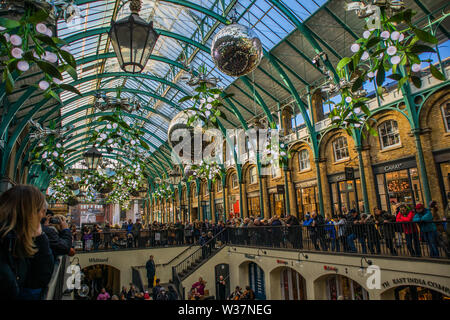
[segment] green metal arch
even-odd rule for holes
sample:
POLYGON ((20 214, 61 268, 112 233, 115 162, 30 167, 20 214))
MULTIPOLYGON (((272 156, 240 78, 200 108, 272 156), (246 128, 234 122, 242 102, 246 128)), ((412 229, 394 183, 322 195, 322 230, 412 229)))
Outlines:
MULTIPOLYGON (((74 136, 72 140, 75 140, 70 144, 66 146, 67 149, 71 149, 80 146, 81 143, 90 141, 89 140, 89 138, 79 139, 77 140, 74 139, 80 137, 85 136, 85 133, 81 133, 75 136, 74 136)), ((159 158, 156 158, 156 159, 160 165, 164 172, 165 167, 161 162, 160 164, 159 158)), ((141 139, 148 144, 150 144, 150 141, 142 137, 141 139)), ((137 147, 131 149, 135 149, 137 151, 142 151, 144 150, 141 146, 142 150, 139 150, 139 145, 137 145, 137 147)), ((172 169, 172 166, 171 162, 166 159, 168 164, 172 169)), ((124 140, 128 142, 128 140, 124 138, 124 140)), ((106 148, 104 145, 102 148, 106 148)), ((155 150, 157 149, 156 147, 155 150)))
MULTIPOLYGON (((72 161, 80 154, 81 158, 83 153, 88 150, 88 148, 84 148, 84 149, 77 150, 76 152, 72 153, 70 158, 67 159, 67 163, 65 165, 66 168, 76 162, 72 161)), ((128 164, 131 161, 125 156, 127 155, 115 152, 111 152, 113 153, 106 153, 111 155, 113 154, 117 156, 127 160, 128 164)), ((154 170, 154 174, 155 172, 160 178, 161 176, 161 171, 154 166, 156 165, 152 163, 148 163, 154 170)), ((118 148, 111 148, 115 151, 118 151, 123 152, 123 150, 118 148)), ((145 164, 147 168, 147 169, 151 169, 147 166, 147 163, 145 164)))

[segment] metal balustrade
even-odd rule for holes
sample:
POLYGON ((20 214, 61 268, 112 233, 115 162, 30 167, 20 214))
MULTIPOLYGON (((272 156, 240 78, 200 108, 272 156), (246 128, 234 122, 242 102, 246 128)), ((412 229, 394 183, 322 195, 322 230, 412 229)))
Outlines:
POLYGON ((442 258, 449 259, 449 251, 439 233, 422 232, 428 224, 433 224, 439 228, 445 228, 446 221, 413 223, 397 222, 377 224, 373 223, 355 224, 346 223, 341 225, 327 224, 315 226, 268 226, 227 228, 228 244, 255 247, 297 249, 310 251, 374 255, 384 255, 422 258, 442 258))
MULTIPOLYGON (((313 227, 309 226, 273 226, 227 227, 218 233, 206 244, 195 251, 176 266, 176 274, 181 274, 197 263, 209 257, 216 247, 216 243, 224 244, 263 247, 297 249, 326 252, 367 254, 412 257, 449 258, 448 248, 445 248, 446 236, 443 232, 443 239, 439 232, 434 235, 420 231, 428 224, 433 224, 440 229, 445 229, 447 221, 434 221, 432 222, 410 223, 402 222, 351 224, 327 224, 313 227)), ((79 233, 75 235, 74 247, 78 251, 113 250, 120 250, 138 248, 158 248, 172 246, 198 245, 197 238, 187 242, 183 234, 182 238, 177 241, 168 230, 144 230, 139 232, 139 236, 127 241, 127 231, 121 230, 112 232, 101 232, 92 240, 81 241, 79 233)))

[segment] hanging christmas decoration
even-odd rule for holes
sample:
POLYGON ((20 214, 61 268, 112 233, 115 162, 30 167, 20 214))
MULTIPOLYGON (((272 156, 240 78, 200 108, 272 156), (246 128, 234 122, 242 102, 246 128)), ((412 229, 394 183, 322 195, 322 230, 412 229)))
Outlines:
POLYGON ((63 40, 53 35, 52 28, 47 26, 46 22, 49 18, 49 12, 44 10, 25 6, 24 11, 19 20, 16 20, 0 17, 0 55, 5 58, 0 61, 0 67, 3 71, 3 77, 7 94, 12 93, 15 87, 15 79, 12 74, 14 70, 20 75, 30 70, 31 66, 37 66, 43 73, 43 78, 31 85, 44 92, 46 98, 53 98, 61 102, 57 90, 66 90, 81 95, 78 89, 70 85, 62 83, 63 78, 62 73, 67 72, 75 80, 77 81, 76 62, 67 45, 63 40))
POLYGON ((219 70, 228 75, 234 77, 239 77, 249 73, 256 69, 260 62, 263 55, 263 51, 261 41, 251 29, 247 27, 237 23, 235 19, 232 19, 232 23, 219 31, 214 38, 211 47, 211 55, 213 61, 219 70))
MULTIPOLYGON (((430 72, 436 79, 444 81, 445 77, 432 63, 432 59, 422 59, 419 55, 426 52, 435 53, 435 49, 430 46, 438 43, 437 38, 431 33, 412 24, 412 18, 416 13, 409 9, 405 10, 401 1, 385 1, 374 1, 371 5, 377 8, 379 20, 375 23, 368 23, 362 37, 349 47, 354 56, 344 58, 338 63, 336 70, 340 79, 339 84, 328 84, 325 89, 332 94, 340 94, 342 100, 338 103, 327 101, 334 107, 329 116, 333 126, 345 129, 350 136, 354 128, 359 129, 364 125, 370 134, 377 135, 376 131, 372 128, 370 119, 371 113, 367 105, 369 100, 363 87, 365 81, 375 81, 378 95, 383 100, 383 93, 387 90, 383 87, 386 77, 398 82, 397 89, 401 90, 405 83, 410 82, 419 89, 422 84, 420 72, 421 72, 423 63, 429 63, 430 72)), ((348 10, 355 9, 356 5, 351 4, 348 10)), ((444 19, 450 14, 445 14, 439 19, 444 19)))

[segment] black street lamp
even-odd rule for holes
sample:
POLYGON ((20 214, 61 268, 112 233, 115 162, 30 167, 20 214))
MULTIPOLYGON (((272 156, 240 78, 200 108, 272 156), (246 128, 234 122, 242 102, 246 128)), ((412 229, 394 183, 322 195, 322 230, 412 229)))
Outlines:
POLYGON ((102 155, 102 153, 98 151, 96 147, 94 146, 87 151, 83 154, 84 159, 89 170, 96 170, 101 161, 102 155))
POLYGON ((118 59, 121 69, 130 73, 139 73, 143 71, 147 63, 155 45, 159 35, 153 28, 153 22, 147 23, 144 19, 140 18, 138 14, 141 8, 141 0, 132 0, 130 4, 131 15, 118 21, 113 21, 109 34, 114 51, 118 59))

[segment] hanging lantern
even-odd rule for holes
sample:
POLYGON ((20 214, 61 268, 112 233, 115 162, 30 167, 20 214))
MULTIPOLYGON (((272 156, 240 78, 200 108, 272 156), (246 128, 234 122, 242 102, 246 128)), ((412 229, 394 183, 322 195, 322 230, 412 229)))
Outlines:
POLYGON ((132 0, 130 4, 131 15, 118 21, 113 22, 109 33, 114 51, 118 59, 121 69, 126 72, 133 73, 139 73, 143 71, 147 63, 159 36, 153 28, 153 22, 147 23, 144 19, 140 18, 138 14, 141 8, 141 0, 132 0))
POLYGON ((261 41, 251 29, 239 24, 233 19, 231 24, 219 31, 214 38, 211 47, 211 55, 214 62, 218 69, 229 76, 238 77, 248 74, 256 68, 259 64, 263 55, 263 51, 261 41))
POLYGON ((83 155, 84 158, 87 166, 89 170, 96 170, 101 161, 102 156, 101 152, 100 152, 93 146, 86 152, 83 155))

